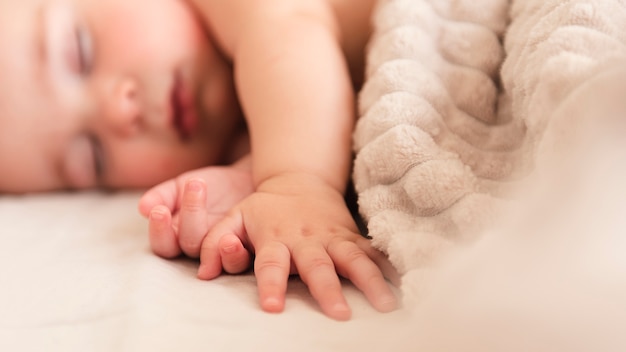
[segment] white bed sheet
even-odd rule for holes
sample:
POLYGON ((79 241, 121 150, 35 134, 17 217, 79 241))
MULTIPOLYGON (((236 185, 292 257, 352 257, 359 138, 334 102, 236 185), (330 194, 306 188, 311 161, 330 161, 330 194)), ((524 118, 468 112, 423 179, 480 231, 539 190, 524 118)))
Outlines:
POLYGON ((301 280, 290 280, 285 313, 275 315, 264 313, 259 309, 254 277, 250 274, 238 276, 225 276, 210 282, 195 279, 196 262, 185 260, 168 261, 157 257, 150 252, 145 221, 136 212, 137 194, 111 194, 89 193, 14 197, 0 196, 0 218, 2 241, 0 247, 0 351, 269 351, 355 351, 402 350, 410 336, 406 313, 401 310, 388 314, 376 313, 353 286, 345 284, 345 293, 353 311, 353 319, 348 322, 335 322, 322 315, 301 280))

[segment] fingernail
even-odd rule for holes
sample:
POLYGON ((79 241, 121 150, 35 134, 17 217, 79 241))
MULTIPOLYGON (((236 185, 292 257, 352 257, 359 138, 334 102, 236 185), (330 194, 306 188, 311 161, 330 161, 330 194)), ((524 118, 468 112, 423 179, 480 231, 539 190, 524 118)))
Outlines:
POLYGON ((189 180, 186 187, 188 191, 194 192, 198 192, 202 191, 203 187, 203 182, 199 180, 189 180))
POLYGON ((351 315, 351 311, 349 307, 346 303, 338 303, 333 306, 333 311, 329 312, 329 316, 337 320, 341 321, 345 321, 350 319, 351 315))
POLYGON ((229 245, 222 248, 223 253, 227 254, 231 254, 237 252, 238 248, 239 247, 235 244, 231 245, 229 245))
POLYGON ((379 301, 380 306, 382 311, 385 312, 395 310, 397 307, 397 301, 395 297, 396 296, 382 296, 379 301))
POLYGON ((197 275, 200 279, 204 280, 208 280, 213 279, 213 274, 211 273, 212 269, 209 265, 204 264, 200 264, 199 269, 198 267, 197 275))
POLYGON ((333 310, 336 312, 349 312, 350 310, 350 308, 344 303, 338 303, 333 306, 333 310))
POLYGON ((150 214, 150 219, 153 220, 157 221, 161 221, 165 219, 165 215, 163 212, 159 211, 152 211, 150 214))
POLYGON ((264 300, 264 309, 273 312, 277 312, 281 310, 281 304, 279 299, 275 297, 269 297, 264 300))

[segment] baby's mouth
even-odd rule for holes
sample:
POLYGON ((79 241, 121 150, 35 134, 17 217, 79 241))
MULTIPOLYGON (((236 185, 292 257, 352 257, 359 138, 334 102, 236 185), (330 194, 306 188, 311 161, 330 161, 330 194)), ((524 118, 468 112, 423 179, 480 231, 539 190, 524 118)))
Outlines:
POLYGON ((170 98, 173 124, 181 140, 188 140, 191 136, 197 124, 197 120, 192 108, 192 104, 191 95, 187 92, 180 76, 180 74, 176 74, 170 98))

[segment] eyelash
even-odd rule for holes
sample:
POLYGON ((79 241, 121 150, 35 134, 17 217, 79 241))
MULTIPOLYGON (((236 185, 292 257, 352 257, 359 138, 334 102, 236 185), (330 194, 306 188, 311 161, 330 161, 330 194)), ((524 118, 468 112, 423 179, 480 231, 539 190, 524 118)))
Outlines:
MULTIPOLYGON (((76 47, 76 55, 77 71, 82 77, 86 76, 91 72, 92 68, 91 38, 84 27, 77 25, 74 31, 74 39, 76 47)), ((93 164, 93 168, 97 179, 101 179, 104 171, 104 159, 102 150, 102 146, 98 137, 94 134, 88 134, 88 139, 91 146, 93 164)))
POLYGON ((78 68, 77 66, 78 73, 82 76, 86 76, 91 72, 92 66, 92 57, 89 46, 91 46, 90 38, 84 27, 76 26, 74 32, 74 38, 76 45, 77 60, 78 68))
POLYGON ((93 155, 93 166, 97 179, 100 179, 102 177, 104 170, 104 160, 102 146, 97 136, 91 133, 88 137, 91 147, 93 155))

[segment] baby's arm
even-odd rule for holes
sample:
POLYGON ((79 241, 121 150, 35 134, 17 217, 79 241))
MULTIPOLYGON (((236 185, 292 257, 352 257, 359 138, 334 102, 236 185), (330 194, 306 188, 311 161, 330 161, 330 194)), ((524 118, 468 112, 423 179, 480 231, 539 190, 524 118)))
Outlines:
POLYGON ((345 189, 351 162, 351 133, 354 122, 354 95, 346 63, 341 50, 334 17, 321 5, 306 9, 292 10, 285 13, 269 13, 257 20, 261 24, 253 25, 241 35, 235 56, 236 78, 251 133, 254 181, 257 186, 276 176, 301 175, 312 175, 342 193, 345 189))
MULTIPOLYGON (((225 220, 214 227, 207 238, 227 233, 248 238, 256 253, 255 270, 262 307, 269 311, 282 311, 288 274, 298 272, 325 313, 337 319, 348 319, 350 311, 342 293, 338 274, 349 279, 362 291, 378 310, 387 311, 395 308, 395 299, 376 264, 380 257, 359 234, 343 199, 351 162, 351 133, 353 126, 355 100, 348 69, 340 45, 339 27, 332 9, 323 1, 278 0, 267 2, 197 0, 198 6, 208 18, 216 37, 226 52, 233 57, 237 87, 250 130, 252 151, 252 173, 256 192, 239 204, 225 220)), ((199 277, 212 278, 218 271, 216 260, 202 251, 199 277)))

